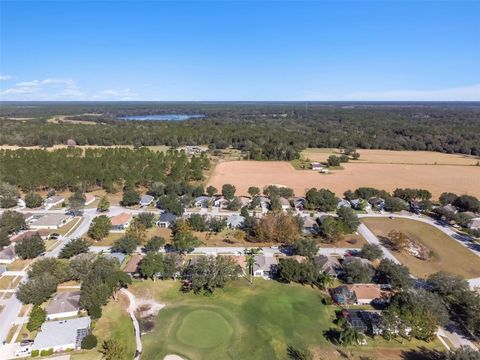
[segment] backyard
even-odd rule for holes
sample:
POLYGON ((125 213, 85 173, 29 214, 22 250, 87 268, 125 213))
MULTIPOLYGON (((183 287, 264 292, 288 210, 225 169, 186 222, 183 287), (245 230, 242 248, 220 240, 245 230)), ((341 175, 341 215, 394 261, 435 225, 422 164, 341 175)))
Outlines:
POLYGON ((419 221, 397 218, 393 219, 379 218, 363 218, 362 220, 371 231, 378 236, 387 236, 390 231, 395 230, 403 233, 413 240, 422 244, 431 250, 432 254, 431 258, 427 260, 421 260, 411 255, 404 253, 395 252, 394 255, 400 262, 408 267, 413 275, 419 277, 426 277, 431 274, 440 271, 445 271, 460 275, 466 278, 475 278, 480 276, 480 258, 461 245, 444 233, 430 225, 419 221))
POLYGON ((347 348, 336 348, 324 336, 324 331, 336 326, 332 323, 336 307, 322 305, 323 295, 319 290, 294 284, 287 285, 272 281, 257 280, 254 287, 249 286, 245 279, 241 279, 220 290, 213 296, 185 294, 179 291, 179 282, 167 281, 148 281, 136 282, 130 289, 139 298, 152 299, 167 305, 158 313, 154 330, 142 337, 143 348, 142 359, 160 359, 169 354, 177 354, 187 359, 286 359, 286 345, 308 345, 319 357, 331 359, 341 359, 341 353, 352 353, 351 359, 360 359, 360 356, 378 356, 383 359, 401 359, 402 352, 422 346, 437 348, 441 345, 436 341, 429 344, 417 342, 402 344, 395 342, 387 342, 381 339, 369 340, 368 346, 347 348))

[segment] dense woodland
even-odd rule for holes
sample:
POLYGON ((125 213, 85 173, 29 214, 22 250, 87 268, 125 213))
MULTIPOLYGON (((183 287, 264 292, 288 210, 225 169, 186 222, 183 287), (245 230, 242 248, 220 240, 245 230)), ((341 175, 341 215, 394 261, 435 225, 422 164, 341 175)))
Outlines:
POLYGON ((480 155, 480 105, 476 103, 422 103, 406 104, 370 103, 364 104, 312 103, 161 103, 142 102, 135 103, 3 103, 0 112, 0 144, 26 146, 63 144, 72 138, 80 145, 114 145, 127 144, 139 146, 162 145, 174 146, 207 144, 213 149, 230 146, 247 151, 251 159, 291 160, 298 157, 301 150, 307 147, 357 148, 403 150, 428 150, 441 152, 480 155), (183 121, 131 121, 119 119, 128 115, 171 114, 205 114, 206 118, 183 121), (90 121, 96 124, 77 124, 66 121, 51 124, 47 119, 61 114, 70 115, 69 119, 90 121), (7 120, 11 118, 35 118, 30 120, 7 120))
POLYGON ((203 171, 211 165, 206 155, 194 156, 189 160, 186 154, 178 151, 158 152, 151 151, 146 148, 134 149, 120 148, 105 148, 91 149, 70 148, 52 151, 42 150, 0 150, 0 180, 20 187, 23 191, 47 189, 51 188, 59 190, 80 188, 86 190, 98 186, 102 187, 109 192, 114 192, 117 184, 125 184, 128 188, 141 185, 147 186, 155 182, 165 183, 170 182, 178 183, 203 179, 203 171))

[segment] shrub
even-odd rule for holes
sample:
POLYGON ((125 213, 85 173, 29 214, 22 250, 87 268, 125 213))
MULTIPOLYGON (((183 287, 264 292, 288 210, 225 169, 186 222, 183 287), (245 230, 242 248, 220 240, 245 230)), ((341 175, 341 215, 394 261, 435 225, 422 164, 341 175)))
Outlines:
POLYGON ((31 355, 31 357, 35 357, 39 356, 39 350, 32 350, 31 355))
POLYGON ((97 345, 97 339, 95 335, 91 334, 89 334, 82 340, 81 344, 81 348, 84 349, 89 350, 95 348, 97 345))

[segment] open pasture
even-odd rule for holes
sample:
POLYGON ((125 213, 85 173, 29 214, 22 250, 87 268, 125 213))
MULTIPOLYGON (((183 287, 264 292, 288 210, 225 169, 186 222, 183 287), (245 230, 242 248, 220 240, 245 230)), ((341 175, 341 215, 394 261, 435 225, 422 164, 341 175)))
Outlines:
POLYGON ((387 236, 390 231, 394 230, 399 231, 405 234, 411 239, 424 245, 432 251, 432 257, 427 260, 420 260, 409 254, 403 253, 393 252, 394 256, 403 264, 409 268, 411 273, 415 276, 424 278, 433 273, 440 271, 445 271, 460 275, 466 278, 475 278, 480 276, 480 258, 461 245, 444 233, 430 225, 419 221, 397 218, 393 219, 383 218, 362 218, 362 220, 371 231, 378 236, 387 236))
MULTIPOLYGON (((475 165, 480 161, 480 157, 461 154, 449 154, 437 152, 425 151, 399 151, 368 149, 358 149, 357 151, 360 155, 359 159, 354 162, 359 163, 388 164, 406 164, 429 165, 475 165)), ((303 158, 323 162, 331 155, 342 155, 338 149, 328 148, 309 148, 304 150, 301 154, 303 158)))
POLYGON ((235 185, 238 195, 247 195, 248 186, 256 186, 262 188, 267 185, 274 184, 291 187, 298 196, 305 194, 306 190, 313 187, 320 188, 327 188, 340 195, 347 190, 353 190, 361 186, 372 187, 392 191, 397 188, 407 187, 414 188, 424 188, 431 191, 435 199, 443 192, 449 191, 461 194, 468 194, 480 197, 480 167, 447 165, 442 166, 428 165, 380 164, 356 163, 352 162, 344 164, 344 170, 333 171, 329 174, 321 174, 317 171, 307 170, 296 170, 287 162, 249 161, 218 162, 207 184, 220 189, 223 184, 229 183, 235 185))

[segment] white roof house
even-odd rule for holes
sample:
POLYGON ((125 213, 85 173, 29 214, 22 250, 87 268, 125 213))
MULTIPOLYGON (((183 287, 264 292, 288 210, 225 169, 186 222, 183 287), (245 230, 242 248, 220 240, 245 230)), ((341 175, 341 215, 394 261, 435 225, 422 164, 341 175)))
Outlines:
POLYGON ((291 209, 291 206, 289 200, 283 197, 281 197, 280 196, 279 201, 283 210, 287 210, 291 209))
POLYGON ((153 202, 154 198, 153 196, 149 195, 145 195, 141 197, 139 204, 143 207, 148 206, 153 202))
POLYGON ((320 170, 324 167, 323 166, 320 162, 311 162, 310 165, 311 169, 314 170, 320 170))
POLYGON ((476 217, 478 218, 472 218, 468 225, 469 228, 474 229, 480 229, 480 217, 476 217))
POLYGON ((50 214, 46 214, 30 222, 29 227, 35 229, 57 229, 71 221, 74 218, 65 214, 52 213, 50 214))
POLYGON ((84 317, 64 320, 47 322, 41 325, 41 329, 34 341, 32 350, 44 350, 53 349, 54 352, 80 348, 82 339, 89 333, 91 320, 90 317, 84 317))
POLYGON ((47 313, 47 320, 57 319, 61 318, 72 317, 78 315, 79 308, 80 295, 80 291, 73 291, 69 292, 62 292, 57 294, 50 302, 45 309, 47 313))
POLYGON ((243 225, 245 219, 243 216, 236 214, 232 214, 234 215, 229 216, 227 220, 227 226, 232 229, 235 229, 243 225))
POLYGON ((44 200, 44 205, 45 209, 49 209, 55 206, 62 204, 65 200, 65 198, 61 196, 52 196, 44 200))

